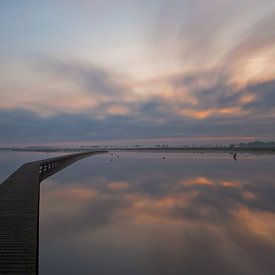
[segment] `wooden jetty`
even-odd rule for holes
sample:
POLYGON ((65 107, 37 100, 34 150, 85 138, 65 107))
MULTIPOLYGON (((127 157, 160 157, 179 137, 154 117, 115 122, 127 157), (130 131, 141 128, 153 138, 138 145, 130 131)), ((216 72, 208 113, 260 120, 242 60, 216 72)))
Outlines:
POLYGON ((19 168, 0 185, 0 275, 6 275, 10 274, 15 275, 27 275, 38 274, 39 238, 39 209, 40 187, 40 182, 50 176, 79 160, 90 156, 108 152, 106 151, 91 152, 72 154, 54 158, 26 163, 19 168))

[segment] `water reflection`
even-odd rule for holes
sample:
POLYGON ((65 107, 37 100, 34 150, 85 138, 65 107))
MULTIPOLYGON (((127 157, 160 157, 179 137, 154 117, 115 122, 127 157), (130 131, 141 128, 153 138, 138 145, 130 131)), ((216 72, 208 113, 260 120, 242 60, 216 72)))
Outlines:
POLYGON ((239 156, 239 161, 235 162, 230 155, 216 154, 197 155, 189 154, 167 154, 165 161, 160 154, 124 153, 110 163, 111 156, 99 156, 84 160, 70 167, 44 182, 41 187, 40 256, 40 274, 183 274, 193 275, 202 274, 242 275, 247 274, 274 274, 275 266, 274 260, 275 250, 275 186, 273 169, 275 156, 259 156, 245 155, 239 156))

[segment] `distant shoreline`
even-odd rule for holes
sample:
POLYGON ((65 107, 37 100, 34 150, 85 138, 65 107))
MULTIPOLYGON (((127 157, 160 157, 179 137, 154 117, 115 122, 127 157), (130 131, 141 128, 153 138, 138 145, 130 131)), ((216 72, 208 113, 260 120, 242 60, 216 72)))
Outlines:
MULTIPOLYGON (((178 151, 179 152, 268 152, 275 153, 275 148, 271 148, 265 147, 267 148, 251 147, 215 147, 211 148, 207 147, 199 147, 191 148, 193 147, 182 148, 173 147, 169 148, 128 148, 118 149, 118 148, 115 150, 128 151, 158 151, 165 152, 169 151, 174 152, 178 151)), ((111 150, 110 148, 109 151, 111 150)))
POLYGON ((127 148, 129 149, 117 149, 113 150, 109 149, 109 151, 133 152, 154 153, 197 153, 201 154, 208 153, 228 153, 232 154, 237 153, 261 154, 275 154, 275 148, 149 148, 131 149, 127 148))
POLYGON ((144 152, 167 153, 232 153, 236 153, 269 154, 275 154, 275 147, 183 147, 185 148, 177 147, 160 148, 152 147, 131 148, 125 147, 111 147, 109 148, 97 148, 93 149, 75 148, 56 148, 38 149, 16 148, 0 148, 0 152, 26 152, 49 153, 62 153, 85 152, 94 152, 104 150, 110 151, 131 152, 144 152))

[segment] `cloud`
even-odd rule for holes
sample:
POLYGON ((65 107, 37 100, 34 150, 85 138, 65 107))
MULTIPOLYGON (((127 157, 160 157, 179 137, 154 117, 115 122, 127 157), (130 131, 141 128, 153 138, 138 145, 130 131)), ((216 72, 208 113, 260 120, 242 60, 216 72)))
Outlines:
POLYGON ((195 69, 199 70, 214 64, 219 66, 221 62, 232 62, 233 57, 236 58, 251 55, 252 51, 268 46, 274 38, 273 23, 274 25, 274 3, 270 0, 263 1, 255 0, 251 1, 247 0, 240 2, 235 0, 227 1, 219 1, 211 0, 203 1, 199 0, 193 1, 180 1, 174 0, 164 4, 160 10, 159 17, 157 21, 156 26, 150 34, 151 39, 157 43, 162 42, 158 45, 157 50, 163 50, 167 49, 167 54, 172 54, 176 50, 177 56, 182 58, 183 66, 190 65, 194 66, 201 65, 195 69))
POLYGON ((260 133, 264 133, 265 137, 273 138, 274 129, 274 114, 267 115, 263 104, 257 111, 255 115, 241 116, 236 120, 236 116, 228 115, 222 116, 216 112, 210 116, 200 119, 175 114, 174 110, 167 107, 166 101, 159 101, 150 103, 151 108, 140 106, 140 114, 120 115, 106 116, 100 119, 92 114, 84 112, 77 114, 63 114, 47 117, 42 117, 38 116, 34 113, 22 110, 0 111, 0 127, 6 130, 1 133, 1 143, 49 143, 89 141, 99 140, 126 139, 158 138, 162 139, 177 138, 196 138, 227 137, 259 137, 260 133), (166 109, 165 113, 161 109, 166 109))
MULTIPOLYGON (((111 44, 101 45, 101 55, 93 47, 83 55, 78 55, 76 51, 72 53, 46 50, 42 47, 14 57, 4 59, 0 77, 0 109, 3 116, 0 121, 5 130, 1 140, 47 141, 105 139, 149 138, 216 137, 234 136, 272 138, 274 129, 274 93, 275 53, 273 47, 275 37, 274 2, 269 0, 246 0, 241 3, 237 0, 223 1, 211 0, 175 1, 151 1, 141 19, 137 13, 133 23, 128 15, 122 21, 114 13, 110 20, 116 18, 118 27, 127 22, 132 28, 133 33, 119 45, 120 51, 128 63, 119 63, 111 44), (132 46, 128 42, 135 36, 142 46, 142 51, 131 50, 132 46), (20 114, 24 120, 18 121, 20 114)), ((87 17, 76 26, 82 34, 92 22, 87 17)), ((117 28, 111 28, 110 33, 104 28, 103 36, 119 37, 123 36, 117 28)), ((133 7, 139 6, 138 11, 144 11, 143 2, 134 2, 126 8, 134 12, 133 7)), ((74 4, 78 9, 76 18, 85 5, 74 4)), ((68 18, 65 16, 60 26, 59 32, 68 18)), ((73 12, 72 5, 67 15, 73 12)), ((49 20, 47 12, 43 18, 49 20)), ((59 8, 65 4, 60 1, 59 8)), ((96 33, 101 31, 101 24, 96 33)), ((116 8, 120 9, 118 0, 116 8)))
POLYGON ((53 75, 57 79, 68 79, 73 82, 84 85, 86 88, 87 93, 90 93, 95 96, 103 96, 112 97, 121 96, 125 91, 125 87, 117 81, 112 74, 105 69, 99 66, 92 63, 88 63, 73 61, 59 59, 57 58, 48 57, 40 59, 39 63, 41 67, 46 69, 48 73, 53 75))
POLYGON ((173 86, 172 92, 175 106, 180 105, 181 99, 189 99, 189 106, 183 106, 181 113, 199 119, 214 115, 236 115, 240 117, 250 113, 242 107, 248 100, 253 101, 259 99, 248 93, 245 88, 253 85, 271 81, 274 77, 274 64, 275 56, 273 47, 275 38, 274 26, 275 22, 275 8, 273 1, 262 1, 244 1, 240 4, 236 1, 172 1, 165 5, 160 13, 157 26, 150 35, 152 41, 158 45, 155 51, 157 55, 167 57, 180 62, 177 66, 178 74, 165 77, 167 82, 173 86))
POLYGON ((275 112, 275 80, 274 80, 266 82, 260 83, 246 87, 247 92, 255 97, 257 99, 247 103, 246 106, 247 108, 260 113, 266 112, 267 113, 271 111, 275 112))

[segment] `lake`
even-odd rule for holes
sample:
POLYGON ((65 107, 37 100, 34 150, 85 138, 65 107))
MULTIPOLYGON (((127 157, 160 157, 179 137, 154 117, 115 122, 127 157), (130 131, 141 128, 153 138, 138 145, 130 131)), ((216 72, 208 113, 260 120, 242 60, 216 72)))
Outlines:
MULTIPOLYGON (((275 155, 263 155, 239 154, 236 162, 229 153, 216 153, 194 154, 190 153, 116 153, 96 156, 80 161, 47 179, 41 183, 40 218, 40 275, 130 274, 157 275, 167 274, 206 275, 210 274, 231 275, 270 275, 275 273, 275 172, 274 167, 275 155)), ((51 157, 57 154, 25 153, 0 153, 0 175, 1 181, 20 165, 27 161, 51 157)))

